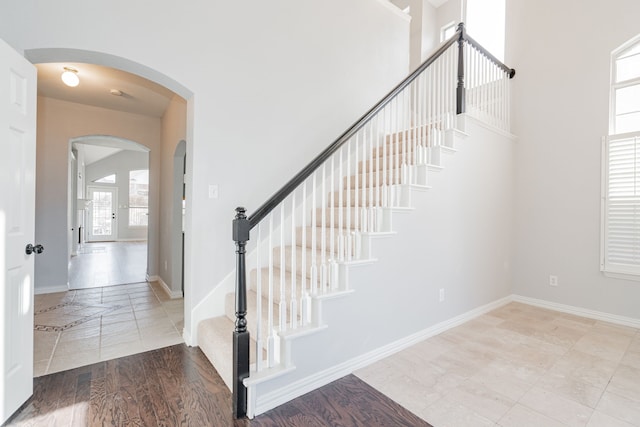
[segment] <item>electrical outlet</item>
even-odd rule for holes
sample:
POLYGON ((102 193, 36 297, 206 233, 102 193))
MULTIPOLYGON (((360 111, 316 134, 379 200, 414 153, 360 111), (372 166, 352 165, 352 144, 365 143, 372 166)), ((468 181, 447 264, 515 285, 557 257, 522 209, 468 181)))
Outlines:
POLYGON ((549 278, 549 285, 554 287, 558 286, 558 276, 552 275, 550 275, 549 278))
POLYGON ((441 288, 439 291, 439 302, 443 302, 445 299, 445 292, 444 288, 441 288))

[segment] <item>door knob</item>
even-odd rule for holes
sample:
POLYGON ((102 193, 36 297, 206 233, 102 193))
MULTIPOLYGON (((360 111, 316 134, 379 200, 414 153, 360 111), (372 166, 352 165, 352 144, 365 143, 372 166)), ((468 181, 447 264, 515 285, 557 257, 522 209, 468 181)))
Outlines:
POLYGON ((33 253, 38 254, 44 253, 44 249, 43 245, 39 244, 36 245, 28 244, 25 249, 26 254, 29 255, 33 253))

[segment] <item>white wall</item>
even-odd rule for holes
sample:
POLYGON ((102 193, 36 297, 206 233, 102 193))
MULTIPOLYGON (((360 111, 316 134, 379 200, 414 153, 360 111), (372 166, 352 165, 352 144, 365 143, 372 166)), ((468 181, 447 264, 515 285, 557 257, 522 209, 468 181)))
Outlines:
POLYGON ((442 27, 452 22, 458 23, 464 21, 463 15, 463 11, 462 9, 464 0, 449 0, 437 8, 437 17, 436 21, 438 36, 438 42, 440 35, 440 31, 442 27))
MULTIPOLYGON (((117 206, 118 229, 117 240, 147 240, 147 227, 130 227, 128 219, 129 191, 129 171, 134 170, 149 169, 149 153, 129 150, 123 150, 105 158, 85 166, 86 186, 100 187, 101 186, 116 187, 118 196, 117 206), (109 184, 95 183, 94 181, 111 174, 116 174, 116 184, 109 184)), ((154 192, 158 193, 158 188, 154 192)))
POLYGON ((71 139, 81 136, 92 135, 111 135, 135 141, 151 149, 149 156, 150 174, 150 197, 148 270, 152 276, 157 271, 159 162, 160 136, 160 119, 72 103, 39 96, 38 103, 36 175, 36 213, 35 236, 37 241, 45 246, 45 252, 36 259, 35 268, 35 286, 37 292, 67 288, 67 200, 68 162, 71 139))
POLYGON ((369 0, 306 2, 278 0, 266 2, 212 2, 201 0, 182 2, 163 0, 152 4, 119 0, 92 4, 79 0, 64 0, 56 3, 25 0, 4 5, 0 18, 0 37, 32 59, 91 61, 124 68, 165 83, 188 100, 187 158, 188 163, 187 248, 186 282, 192 284, 191 292, 187 289, 185 325, 190 328, 190 308, 234 268, 234 249, 230 233, 234 208, 240 204, 254 210, 404 76, 408 70, 409 22, 379 1, 369 0), (207 198, 209 184, 219 184, 220 196, 217 200, 207 198), (189 229, 198 231, 190 237, 189 229))
POLYGON ((420 54, 423 61, 427 59, 440 43, 439 34, 440 29, 437 24, 438 9, 434 8, 428 0, 423 0, 422 17, 422 27, 423 29, 421 37, 421 47, 420 54))
POLYGON ((175 191, 182 195, 182 186, 176 189, 174 183, 176 147, 180 141, 186 140, 186 101, 176 95, 171 101, 162 119, 162 140, 161 163, 162 173, 160 179, 162 190, 160 196, 160 219, 159 276, 169 287, 173 291, 179 291, 181 287, 181 268, 182 258, 180 252, 182 244, 181 238, 177 240, 172 232, 175 226, 181 227, 182 221, 181 211, 177 213, 174 204, 175 191))
POLYGON ((410 66, 411 70, 416 69, 429 55, 436 47, 439 43, 439 28, 437 28, 437 9, 427 0, 410 0, 411 25, 410 46, 410 66))
POLYGON ((521 295, 640 319, 640 283, 605 277, 599 270, 600 230, 601 137, 608 132, 610 52, 639 32, 640 1, 632 0, 590 1, 570 0, 507 0, 507 50, 506 63, 518 70, 514 81, 513 108, 515 123, 514 133, 519 136, 516 165, 516 180, 517 184, 514 280, 514 292, 521 295), (559 287, 549 287, 549 278, 552 274, 558 276, 559 287))

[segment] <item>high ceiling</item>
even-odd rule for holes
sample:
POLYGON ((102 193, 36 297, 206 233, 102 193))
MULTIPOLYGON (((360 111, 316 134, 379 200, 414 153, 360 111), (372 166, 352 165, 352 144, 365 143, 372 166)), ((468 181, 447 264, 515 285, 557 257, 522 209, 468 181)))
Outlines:
POLYGON ((122 71, 107 67, 97 65, 80 63, 43 63, 36 65, 38 72, 38 95, 72 102, 154 117, 162 117, 174 93, 166 88, 141 77, 122 71), (77 87, 68 87, 61 80, 61 76, 65 66, 77 69, 80 82, 77 87), (113 90, 121 91, 122 95, 117 97, 109 92, 113 90))

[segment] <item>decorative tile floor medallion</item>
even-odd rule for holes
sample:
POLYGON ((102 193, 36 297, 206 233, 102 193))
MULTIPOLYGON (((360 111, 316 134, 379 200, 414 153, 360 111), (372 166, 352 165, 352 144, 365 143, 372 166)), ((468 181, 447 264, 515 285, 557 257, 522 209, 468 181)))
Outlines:
POLYGON ((38 331, 53 332, 61 332, 100 317, 123 307, 122 305, 96 304, 92 305, 88 305, 70 301, 39 310, 35 313, 34 330, 38 331))

